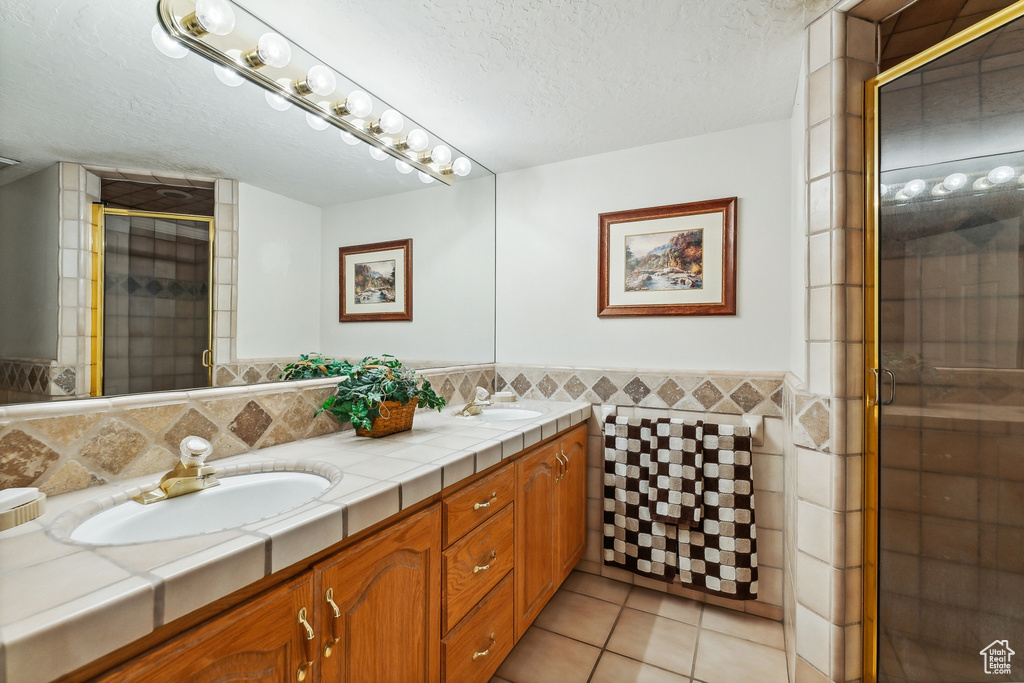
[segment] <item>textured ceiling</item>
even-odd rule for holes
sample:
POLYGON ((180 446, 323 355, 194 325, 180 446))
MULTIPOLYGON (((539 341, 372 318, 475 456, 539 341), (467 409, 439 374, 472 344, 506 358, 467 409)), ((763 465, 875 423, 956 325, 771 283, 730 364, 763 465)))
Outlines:
MULTIPOLYGON (((798 78, 802 29, 830 0, 373 0, 342 2, 335 0, 241 0, 242 4, 305 48, 486 167, 505 171, 788 117, 798 78)), ((232 90, 215 81, 210 64, 194 55, 172 61, 155 51, 148 34, 155 20, 155 0, 0 0, 0 155, 21 160, 24 165, 0 171, 0 185, 61 160, 120 168, 238 179, 320 206, 423 187, 414 177, 397 174, 390 163, 369 162, 365 148, 344 146, 334 131, 312 132, 298 111, 274 112, 251 83, 232 90)))

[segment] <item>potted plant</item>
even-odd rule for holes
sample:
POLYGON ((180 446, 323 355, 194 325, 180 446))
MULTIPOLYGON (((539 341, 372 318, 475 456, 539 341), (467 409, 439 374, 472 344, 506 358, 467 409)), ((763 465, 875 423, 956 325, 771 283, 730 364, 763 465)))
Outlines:
POLYGON ((359 436, 378 437, 411 429, 413 416, 418 404, 439 410, 446 404, 445 400, 434 392, 428 380, 418 377, 412 369, 404 367, 395 357, 386 354, 379 357, 369 356, 354 364, 342 360, 337 366, 344 377, 334 392, 317 412, 329 411, 340 422, 350 421, 359 436))
POLYGON ((278 380, 296 380, 340 376, 344 374, 342 370, 344 361, 326 357, 316 352, 307 354, 301 354, 298 360, 287 364, 278 376, 278 380))

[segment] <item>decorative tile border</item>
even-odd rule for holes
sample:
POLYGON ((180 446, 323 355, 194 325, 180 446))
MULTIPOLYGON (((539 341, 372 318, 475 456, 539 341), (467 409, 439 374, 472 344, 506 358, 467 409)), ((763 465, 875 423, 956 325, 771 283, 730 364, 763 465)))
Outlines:
MULTIPOLYGON (((215 459, 348 429, 326 414, 315 416, 316 410, 334 390, 336 378, 313 380, 80 400, 0 407, 0 488, 36 486, 51 496, 128 478, 168 471, 178 459, 178 442, 187 435, 198 435, 212 442, 215 459)), ((453 406, 470 399, 478 385, 493 391, 494 369, 489 364, 427 370, 420 372, 453 406)))
POLYGON ((75 397, 77 384, 76 366, 61 366, 56 361, 41 359, 0 358, 0 393, 7 392, 8 399, 4 403, 42 401, 57 397, 75 397))
POLYGON ((714 373, 667 370, 629 370, 498 364, 496 368, 495 387, 497 391, 512 390, 521 398, 558 400, 562 401, 585 400, 595 404, 609 404, 733 414, 755 414, 782 417, 784 373, 714 373))

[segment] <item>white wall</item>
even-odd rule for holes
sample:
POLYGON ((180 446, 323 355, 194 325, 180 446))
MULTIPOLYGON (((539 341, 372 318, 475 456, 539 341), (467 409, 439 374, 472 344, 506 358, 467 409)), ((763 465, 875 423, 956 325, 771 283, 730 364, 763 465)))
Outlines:
POLYGON ((319 321, 322 292, 320 252, 321 209, 244 183, 239 183, 237 356, 241 359, 296 357, 301 353, 320 350, 319 321))
POLYGON ((791 263, 790 291, 792 316, 791 337, 791 355, 789 369, 803 381, 807 381, 807 287, 808 283, 807 266, 807 195, 805 150, 804 141, 806 125, 805 93, 806 83, 806 55, 801 61, 801 68, 792 115, 790 120, 792 192, 791 263))
POLYGON ((497 362, 601 367, 784 371, 790 365, 791 305, 791 214, 792 190, 790 122, 786 120, 500 174, 497 181, 497 362), (727 197, 738 196, 737 237, 737 315, 724 317, 683 317, 625 319, 597 318, 598 213, 727 197))
POLYGON ((27 177, 0 187, 0 356, 45 359, 56 359, 58 330, 58 298, 59 166, 55 165, 27 177))
POLYGON ((353 357, 389 353, 403 360, 454 362, 494 362, 494 177, 487 177, 470 181, 458 181, 451 187, 433 186, 407 193, 323 208, 322 265, 324 288, 321 309, 321 339, 323 352, 338 356, 353 357), (338 247, 404 239, 413 239, 413 321, 339 323, 338 247))

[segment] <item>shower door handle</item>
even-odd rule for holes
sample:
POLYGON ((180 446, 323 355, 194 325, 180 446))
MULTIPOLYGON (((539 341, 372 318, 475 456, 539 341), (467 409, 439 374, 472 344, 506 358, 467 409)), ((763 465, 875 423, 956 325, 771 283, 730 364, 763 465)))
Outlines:
POLYGON ((201 361, 203 367, 207 368, 211 368, 213 364, 212 361, 212 349, 204 349, 202 353, 201 361))
POLYGON ((895 401, 896 395, 896 379, 894 373, 888 369, 870 368, 875 377, 875 393, 873 405, 880 406, 886 406, 890 405, 895 401), (891 385, 888 399, 884 400, 881 399, 882 391, 882 379, 883 375, 889 378, 891 385))

